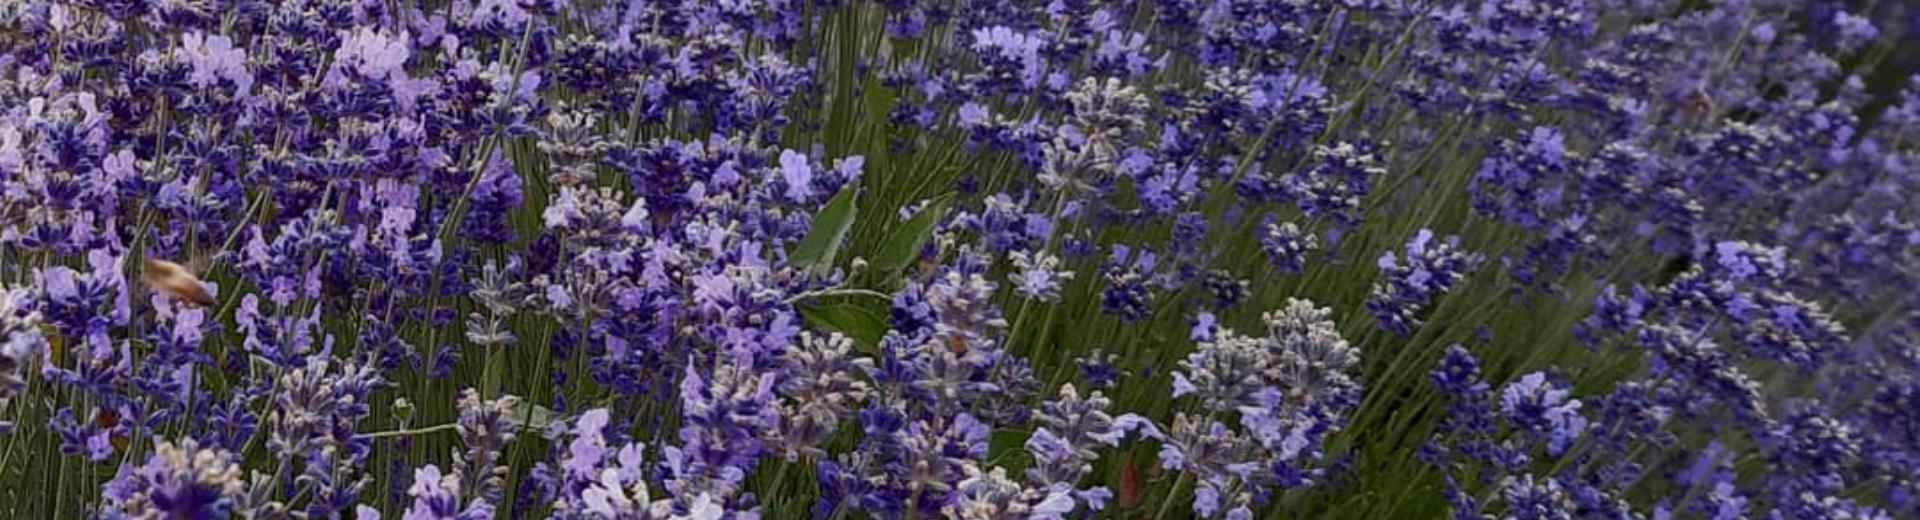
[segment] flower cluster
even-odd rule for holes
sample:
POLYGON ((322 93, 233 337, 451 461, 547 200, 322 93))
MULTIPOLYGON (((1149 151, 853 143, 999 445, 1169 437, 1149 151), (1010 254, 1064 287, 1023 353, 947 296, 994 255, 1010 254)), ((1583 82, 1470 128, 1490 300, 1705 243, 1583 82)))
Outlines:
POLYGON ((1404 245, 1404 257, 1387 250, 1376 262, 1386 280, 1375 283, 1366 304, 1381 328, 1404 336, 1424 325, 1419 313, 1436 297, 1444 294, 1465 278, 1482 261, 1479 254, 1458 250, 1459 237, 1450 237, 1440 242, 1434 242, 1434 235, 1429 229, 1422 229, 1404 245))
POLYGON ((1220 330, 1201 343, 1174 374, 1173 397, 1196 396, 1205 417, 1178 413, 1169 428, 1151 430, 1147 435, 1164 443, 1158 457, 1163 468, 1192 477, 1196 484, 1193 512, 1202 517, 1252 518, 1259 501, 1275 492, 1312 485, 1327 472, 1321 465, 1323 439, 1345 427, 1347 415, 1358 403, 1360 386, 1351 373, 1359 363, 1359 352, 1340 335, 1327 310, 1309 301, 1294 299, 1281 308, 1263 315, 1268 334, 1258 337, 1242 336, 1230 330, 1220 330))
MULTIPOLYGON (((26 369, 47 352, 46 338, 41 331, 40 316, 27 307, 31 302, 23 290, 0 291, 0 411, 6 411, 9 400, 17 396, 27 388, 26 369)), ((0 433, 6 433, 15 426, 10 422, 0 421, 0 433)))

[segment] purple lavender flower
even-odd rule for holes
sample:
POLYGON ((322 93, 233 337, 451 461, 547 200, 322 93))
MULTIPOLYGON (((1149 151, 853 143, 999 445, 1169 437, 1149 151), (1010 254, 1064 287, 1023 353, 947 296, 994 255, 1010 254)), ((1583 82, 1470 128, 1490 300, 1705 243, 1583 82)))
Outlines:
POLYGON ((1212 270, 1203 275, 1201 283, 1212 297, 1213 306, 1217 309, 1224 310, 1232 307, 1248 299, 1251 282, 1245 279, 1235 279, 1231 272, 1223 270, 1212 270))
POLYGON ((461 514, 469 516, 491 516, 503 493, 502 485, 508 468, 500 464, 503 450, 516 436, 517 427, 510 419, 518 402, 518 397, 504 396, 490 400, 482 399, 476 390, 467 389, 462 392, 459 404, 460 414, 454 427, 468 448, 464 456, 457 458, 449 475, 459 482, 456 489, 465 500, 466 507, 461 514))
POLYGON ((1444 294, 1476 267, 1481 259, 1481 255, 1458 250, 1459 237, 1451 237, 1440 243, 1433 242, 1434 235, 1430 230, 1422 229, 1405 246, 1403 258, 1390 251, 1382 254, 1377 263, 1386 281, 1374 283, 1372 293, 1365 305, 1371 311, 1382 328, 1401 335, 1409 334, 1423 323, 1418 314, 1436 297, 1444 294))
POLYGON ((725 506, 737 497, 744 501, 751 501, 751 494, 743 494, 744 479, 756 467, 761 453, 768 450, 760 432, 781 431, 778 410, 774 405, 776 379, 770 375, 754 373, 747 359, 726 359, 707 375, 690 364, 681 385, 683 426, 679 430, 680 445, 667 445, 662 449, 667 473, 663 486, 683 505, 690 506, 700 501, 713 501, 725 506))
POLYGON ((808 159, 805 155, 798 153, 793 150, 785 150, 780 154, 777 182, 784 187, 784 196, 790 200, 797 202, 809 201, 814 195, 813 188, 813 171, 808 159))
POLYGON ((1531 520, 1567 519, 1573 518, 1575 507, 1562 484, 1554 478, 1537 479, 1529 473, 1518 478, 1509 477, 1503 483, 1501 494, 1503 499, 1507 504, 1508 518, 1531 520))
POLYGON ((853 416, 853 411, 863 405, 870 391, 869 385, 858 377, 872 370, 872 359, 852 357, 853 341, 837 333, 824 337, 803 331, 798 345, 784 353, 782 363, 787 371, 779 383, 781 427, 768 432, 770 442, 790 463, 803 455, 816 459, 828 456, 819 446, 839 428, 843 419, 853 416))
POLYGON ((415 470, 412 478, 413 483, 407 492, 412 501, 402 516, 403 520, 449 520, 460 518, 460 480, 452 475, 444 475, 436 465, 430 464, 415 470))
POLYGON ((1279 222, 1269 215, 1260 239, 1261 247, 1266 253, 1270 263, 1281 273, 1297 273, 1303 270, 1307 255, 1319 248, 1317 236, 1311 233, 1303 232, 1299 226, 1291 222, 1279 222))
POLYGON ((1152 311, 1151 304, 1154 296, 1148 285, 1147 274, 1152 272, 1156 258, 1152 252, 1143 250, 1136 256, 1130 255, 1131 250, 1124 246, 1115 245, 1111 259, 1103 269, 1103 275, 1108 285, 1101 292, 1101 307, 1103 311, 1117 316, 1126 322, 1148 318, 1152 311))
POLYGON ((372 452, 371 441, 356 434, 358 423, 369 414, 368 398, 373 389, 384 382, 373 368, 361 365, 345 364, 336 369, 326 356, 309 357, 305 365, 286 372, 280 377, 273 395, 273 411, 267 418, 267 448, 280 462, 279 472, 292 472, 297 460, 301 470, 299 478, 306 486, 311 499, 304 510, 320 514, 343 511, 356 502, 361 489, 371 482, 371 477, 355 474, 372 452))
POLYGON ((649 480, 653 472, 644 459, 645 445, 638 443, 618 444, 610 440, 603 431, 608 427, 609 413, 607 409, 593 409, 583 413, 571 424, 556 424, 552 433, 557 439, 566 440, 566 447, 560 456, 560 465, 563 470, 558 497, 551 506, 555 518, 579 519, 594 518, 645 519, 668 518, 674 514, 674 503, 669 499, 653 497, 649 480))
POLYGON ((384 80, 392 77, 405 75, 403 68, 412 54, 408 44, 409 36, 404 32, 396 35, 363 27, 342 38, 333 58, 335 63, 365 78, 376 80, 384 80))
POLYGON ((1330 218, 1344 225, 1354 225, 1360 221, 1361 201, 1368 193, 1371 182, 1387 174, 1370 142, 1340 142, 1330 146, 1320 146, 1313 151, 1314 165, 1302 175, 1288 175, 1279 181, 1285 185, 1284 191, 1307 216, 1317 218, 1330 218))
MULTIPOLYGON (((30 308, 30 295, 25 289, 0 289, 0 412, 8 409, 8 402, 26 388, 26 381, 21 377, 30 364, 46 355, 48 347, 47 341, 41 331, 40 316, 30 308)), ((14 425, 8 421, 0 421, 0 434, 11 433, 14 425)))
POLYGON ((204 447, 192 439, 173 441, 156 438, 147 460, 140 466, 123 465, 119 474, 107 486, 110 491, 102 507, 106 514, 133 518, 152 517, 207 519, 223 519, 245 510, 244 493, 248 491, 248 480, 244 478, 236 456, 224 450, 204 447))
POLYGON ((1587 419, 1579 413, 1582 403, 1577 399, 1568 399, 1570 391, 1556 382, 1549 381, 1544 373, 1528 373, 1500 390, 1500 409, 1507 423, 1547 436, 1550 454, 1556 455, 1565 450, 1570 443, 1584 434, 1588 424, 1587 419))
POLYGON ((1037 87, 1048 70, 1048 65, 1041 52, 1046 43, 1043 39, 1002 26, 974 29, 972 36, 973 40, 971 47, 980 54, 987 69, 993 76, 992 81, 1008 86, 1029 89, 1037 87))
POLYGON ((1042 425, 1028 440, 1026 447, 1035 457, 1035 463, 1026 472, 1026 476, 1035 483, 1049 487, 1059 484, 1073 486, 1092 470, 1091 465, 1099 456, 1098 447, 1117 445, 1125 431, 1115 426, 1113 417, 1106 412, 1111 403, 1100 391, 1094 391, 1083 398, 1072 385, 1062 385, 1057 399, 1043 403, 1040 411, 1036 413, 1036 418, 1042 425))
POLYGON ((182 46, 178 51, 182 59, 190 64, 192 71, 188 81, 199 87, 208 87, 220 80, 226 80, 237 94, 245 95, 249 92, 254 81, 252 74, 248 71, 245 51, 235 47, 233 40, 225 35, 211 35, 195 32, 186 34, 181 37, 182 46))
POLYGON ((1843 49, 1854 49, 1877 38, 1879 31, 1871 21, 1864 17, 1848 13, 1844 11, 1836 11, 1833 16, 1832 24, 1839 32, 1839 40, 1838 45, 1843 49))
POLYGON ((1180 364, 1182 371, 1174 373, 1174 396, 1195 395, 1216 416, 1225 411, 1239 414, 1238 425, 1178 413, 1172 426, 1163 430, 1160 460, 1164 468, 1192 473, 1198 482, 1193 511, 1206 518, 1225 510, 1231 517, 1249 514, 1254 501, 1270 492, 1312 485, 1324 474, 1322 441, 1345 425, 1345 416, 1358 402, 1359 384, 1347 373, 1358 364, 1358 351, 1340 336, 1328 310, 1316 307, 1307 300, 1290 299, 1285 307, 1263 315, 1268 331, 1265 337, 1246 337, 1223 328, 1180 364))
POLYGON ((1023 251, 1013 251, 1007 256, 1017 271, 1010 275, 1012 284, 1016 293, 1024 297, 1049 302, 1057 301, 1060 297, 1059 292, 1062 282, 1073 278, 1074 272, 1059 269, 1060 258, 1044 251, 1034 254, 1023 251))
POLYGON ((1475 210, 1481 214, 1502 219, 1523 227, 1540 227, 1561 211, 1565 188, 1562 182, 1570 170, 1579 170, 1582 158, 1567 151, 1564 142, 1565 136, 1560 130, 1550 127, 1534 127, 1523 142, 1501 140, 1496 150, 1481 165, 1469 185, 1473 197, 1475 210))
POLYGON ((1028 488, 1009 479, 1004 468, 995 467, 990 470, 983 470, 977 466, 970 465, 966 467, 967 477, 957 485, 953 504, 943 509, 942 513, 950 518, 988 520, 1021 518, 1044 519, 1064 518, 1075 509, 1075 501, 1069 489, 1028 488))
POLYGON ((469 198, 469 208, 461 227, 462 233, 471 238, 486 243, 511 243, 515 237, 514 228, 508 220, 509 213, 520 207, 524 200, 522 179, 513 169, 514 164, 508 157, 497 151, 481 168, 472 193, 469 198))

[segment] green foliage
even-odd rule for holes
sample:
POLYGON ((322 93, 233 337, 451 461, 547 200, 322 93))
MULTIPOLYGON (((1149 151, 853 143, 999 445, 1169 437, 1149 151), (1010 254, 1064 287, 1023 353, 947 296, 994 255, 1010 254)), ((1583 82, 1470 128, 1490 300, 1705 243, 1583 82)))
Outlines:
POLYGON ((883 241, 871 262, 871 266, 882 271, 891 271, 904 268, 917 258, 923 247, 931 237, 932 231, 945 216, 954 196, 951 192, 933 199, 911 217, 889 233, 883 241))
POLYGON ((844 243, 855 221, 858 187, 857 183, 848 185, 833 197, 814 217, 809 231, 794 248, 788 263, 794 266, 811 270, 817 273, 824 273, 830 269, 834 259, 844 243))
POLYGON ((855 340, 862 347, 870 348, 877 344, 888 330, 888 300, 881 296, 869 293, 816 295, 795 302, 795 308, 810 326, 829 332, 837 332, 855 340))

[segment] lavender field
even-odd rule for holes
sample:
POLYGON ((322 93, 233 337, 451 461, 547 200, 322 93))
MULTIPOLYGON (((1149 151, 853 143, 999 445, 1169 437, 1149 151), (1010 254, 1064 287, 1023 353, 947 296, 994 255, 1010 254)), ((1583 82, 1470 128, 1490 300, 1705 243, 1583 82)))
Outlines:
POLYGON ((1903 1, 1760 0, 430 0, 0 0, 0 519, 1040 519, 1912 519, 1920 515, 1920 8, 1903 1))

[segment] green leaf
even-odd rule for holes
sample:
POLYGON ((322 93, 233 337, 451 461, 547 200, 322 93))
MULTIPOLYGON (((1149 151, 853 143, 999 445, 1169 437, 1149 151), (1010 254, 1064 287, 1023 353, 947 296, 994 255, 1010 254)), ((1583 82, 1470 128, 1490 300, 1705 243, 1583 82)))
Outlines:
POLYGON ((831 265, 854 222, 858 188, 857 183, 849 183, 826 204, 814 217, 809 231, 796 246, 788 260, 791 265, 824 273, 831 265))
POLYGON ((921 248, 931 236, 932 231, 944 217, 954 196, 951 192, 935 198, 903 224, 889 233, 872 259, 871 264, 880 271, 893 271, 907 266, 917 257, 921 248))
POLYGON ((872 296, 848 295, 846 296, 818 297, 797 302, 794 306, 806 322, 816 328, 831 332, 838 332, 850 338, 863 347, 876 346, 888 329, 888 307, 890 303, 885 299, 872 296))
POLYGON ((548 408, 534 404, 529 400, 522 398, 515 403, 507 419, 511 423, 524 430, 544 431, 550 423, 559 417, 558 413, 548 408))
POLYGON ((1013 471, 1020 471, 1030 465, 1032 461, 1032 457, 1024 448, 1026 442, 1032 435, 1032 431, 1011 429, 1002 429, 991 432, 988 439, 989 448, 987 457, 995 466, 1008 468, 1013 471))
POLYGON ((893 89, 885 86, 877 77, 869 78, 862 90, 862 102, 866 120, 863 125, 865 146, 861 153, 866 159, 865 171, 883 175, 892 173, 893 155, 890 142, 895 134, 891 130, 890 115, 896 96, 893 89))
POLYGON ((862 88, 862 94, 865 114, 870 124, 888 124, 895 101, 895 95, 892 89, 888 87, 876 76, 868 78, 862 88))

